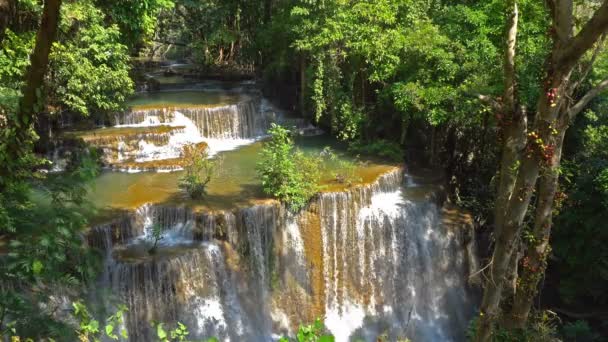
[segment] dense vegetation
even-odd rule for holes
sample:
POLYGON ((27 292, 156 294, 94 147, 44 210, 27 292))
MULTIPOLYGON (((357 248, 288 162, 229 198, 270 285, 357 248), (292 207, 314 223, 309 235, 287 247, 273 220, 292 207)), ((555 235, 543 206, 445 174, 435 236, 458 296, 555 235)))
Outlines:
MULTIPOLYGON (((65 287, 77 297, 77 288, 96 275, 95 254, 84 246, 80 233, 86 225, 83 182, 95 175, 98 167, 93 153, 74 154, 65 174, 57 177, 40 171, 47 162, 40 156, 59 121, 68 116, 88 116, 101 120, 124 106, 124 101, 133 91, 130 56, 185 58, 200 64, 200 73, 255 73, 270 92, 279 92, 283 101, 351 145, 351 150, 444 169, 452 200, 476 214, 486 262, 483 304, 471 332, 477 341, 536 339, 562 334, 565 338, 598 339, 593 330, 605 334, 607 327, 602 325, 608 305, 608 251, 605 224, 608 213, 608 120, 605 94, 608 56, 604 42, 608 27, 608 1, 534 0, 425 1, 381 0, 326 1, 247 0, 43 1, 19 0, 0 5, 0 254, 0 332, 37 338, 74 336, 74 330, 54 315, 51 293, 65 287), (549 308, 561 314, 561 324, 540 310, 549 308), (33 191, 51 198, 46 204, 35 202, 33 191), (535 304, 541 288, 547 296, 540 307, 535 304)), ((259 170, 266 192, 289 203, 294 210, 301 208, 316 191, 319 176, 315 161, 295 151, 289 132, 278 126, 271 128, 272 139, 266 143, 259 170)), ((195 196, 203 195, 210 165, 196 163, 184 186, 195 196)))

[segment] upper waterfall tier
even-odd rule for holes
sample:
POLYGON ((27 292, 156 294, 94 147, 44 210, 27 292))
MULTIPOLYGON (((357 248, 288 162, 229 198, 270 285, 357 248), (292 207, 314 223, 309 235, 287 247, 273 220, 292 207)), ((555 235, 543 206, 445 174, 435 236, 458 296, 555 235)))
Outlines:
POLYGON ((173 324, 178 321, 188 325, 192 338, 217 337, 224 341, 267 341, 278 335, 293 332, 298 325, 322 316, 338 342, 344 342, 352 338, 373 342, 383 333, 392 341, 408 337, 423 341, 461 341, 473 304, 467 281, 469 274, 475 270, 476 260, 472 253, 469 223, 458 221, 453 208, 446 215, 428 195, 409 199, 404 187, 402 170, 395 169, 378 176, 374 181, 344 190, 321 193, 304 210, 294 214, 275 201, 230 210, 210 211, 197 209, 187 205, 145 205, 110 222, 91 228, 88 242, 106 253, 106 261, 99 288, 109 289, 112 295, 99 298, 107 307, 121 302, 128 306, 126 325, 131 341, 146 341, 155 333, 148 322, 153 320, 173 324), (154 229, 160 229, 161 235, 157 248, 152 252, 154 229))
POLYGON ((213 106, 176 106, 156 108, 134 108, 130 111, 116 115, 116 125, 129 126, 151 126, 175 123, 176 113, 180 113, 193 122, 201 137, 215 139, 246 139, 253 138, 263 135, 268 127, 268 120, 260 111, 259 101, 254 99, 248 99, 238 103, 213 106))

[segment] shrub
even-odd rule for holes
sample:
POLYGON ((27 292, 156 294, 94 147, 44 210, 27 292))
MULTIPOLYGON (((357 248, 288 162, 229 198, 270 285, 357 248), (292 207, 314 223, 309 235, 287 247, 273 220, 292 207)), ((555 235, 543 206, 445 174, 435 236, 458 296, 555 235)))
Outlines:
POLYGON ((310 157, 295 148, 291 132, 283 127, 273 123, 269 131, 271 138, 265 142, 261 154, 260 161, 257 165, 257 171, 262 181, 264 192, 284 202, 293 210, 297 211, 306 205, 319 189, 318 184, 320 177, 319 165, 323 161, 318 157, 310 157))
MULTIPOLYGON (((335 338, 330 334, 326 332, 327 330, 323 323, 318 317, 313 324, 307 325, 301 325, 298 330, 296 337, 296 342, 334 342, 335 338)), ((286 337, 282 337, 278 342, 290 342, 290 339, 286 337)))
POLYGON ((206 193, 206 188, 208 184, 218 171, 220 162, 209 159, 208 153, 206 148, 201 148, 195 145, 188 145, 183 148, 184 166, 185 174, 180 180, 179 187, 183 189, 189 194, 192 199, 201 199, 206 193))

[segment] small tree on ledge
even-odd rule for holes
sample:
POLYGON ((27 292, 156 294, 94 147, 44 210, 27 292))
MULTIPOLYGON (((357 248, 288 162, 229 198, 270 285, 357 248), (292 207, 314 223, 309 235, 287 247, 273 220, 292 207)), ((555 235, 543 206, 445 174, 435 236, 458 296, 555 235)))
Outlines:
POLYGON ((183 148, 184 168, 185 174, 180 180, 179 187, 187 192, 192 199, 201 199, 206 193, 206 188, 208 184, 215 175, 218 168, 218 162, 210 159, 206 148, 202 148, 195 145, 188 145, 183 148))

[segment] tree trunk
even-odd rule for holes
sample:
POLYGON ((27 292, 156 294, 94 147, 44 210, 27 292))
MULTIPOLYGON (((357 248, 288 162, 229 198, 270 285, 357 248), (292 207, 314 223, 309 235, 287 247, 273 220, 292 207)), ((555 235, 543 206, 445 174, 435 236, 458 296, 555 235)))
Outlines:
POLYGON ((515 297, 509 321, 509 326, 520 328, 525 325, 537 291, 538 285, 545 271, 546 267, 547 256, 550 251, 549 239, 551 232, 554 201, 558 186, 559 172, 563 142, 566 130, 566 127, 560 127, 554 139, 554 152, 549 164, 540 178, 539 185, 538 204, 536 209, 533 236, 533 240, 528 247, 523 260, 522 273, 515 297))
POLYGON ((268 24, 270 22, 272 15, 272 0, 265 0, 264 3, 264 15, 263 20, 264 24, 268 24))
POLYGON ((520 227, 526 213, 538 175, 539 170, 538 161, 534 155, 523 159, 518 175, 513 195, 508 205, 505 217, 505 222, 503 228, 497 236, 494 250, 491 261, 490 274, 490 278, 487 282, 480 310, 480 315, 479 324, 476 336, 476 341, 489 341, 492 333, 493 325, 497 320, 499 316, 499 305, 502 298, 502 292, 506 275, 507 277, 512 254, 515 249, 520 227))
POLYGON ((554 33, 552 50, 545 65, 545 78, 539 87, 542 92, 537 105, 534 129, 528 135, 525 154, 519 169, 516 183, 504 217, 504 224, 497 237, 490 270, 490 279, 485 287, 475 341, 490 341, 493 326, 499 315, 499 307, 511 257, 521 232, 523 220, 526 214, 539 173, 541 166, 545 163, 547 142, 553 141, 554 124, 558 122, 568 122, 562 121, 566 111, 560 109, 566 102, 569 80, 573 67, 580 59, 598 40, 608 28, 608 1, 605 1, 575 37, 572 37, 573 22, 572 17, 572 2, 568 0, 548 3, 552 13, 554 33))
POLYGON ((495 202, 494 221, 494 233, 496 238, 499 235, 504 223, 507 206, 511 198, 517 177, 518 171, 520 165, 522 152, 526 145, 527 119, 525 112, 521 108, 511 115, 512 119, 505 122, 503 148, 499 178, 499 183, 495 202))
POLYGON ((44 4, 44 8, 40 27, 37 33, 35 48, 30 58, 31 63, 27 71, 25 84, 22 93, 22 97, 19 104, 19 113, 12 122, 16 129, 16 148, 21 150, 22 144, 29 142, 29 134, 28 129, 33 122, 35 113, 40 109, 41 91, 43 86, 44 76, 47 71, 50 51, 56 35, 59 18, 59 11, 62 0, 46 0, 44 4))
POLYGON ((506 47, 503 64, 504 68, 504 87, 503 102, 501 107, 503 118, 502 117, 503 131, 503 147, 499 177, 499 182, 495 204, 494 219, 494 237, 498 236, 502 228, 507 205, 510 199, 517 176, 517 171, 521 153, 526 143, 527 120, 525 109, 517 105, 516 90, 516 73, 515 60, 518 25, 519 14, 517 4, 512 1, 510 5, 511 11, 507 25, 506 47))
POLYGON ((303 117, 307 117, 306 112, 306 89, 307 85, 306 74, 306 58, 303 52, 299 56, 300 62, 300 85, 299 102, 300 112, 303 117))

